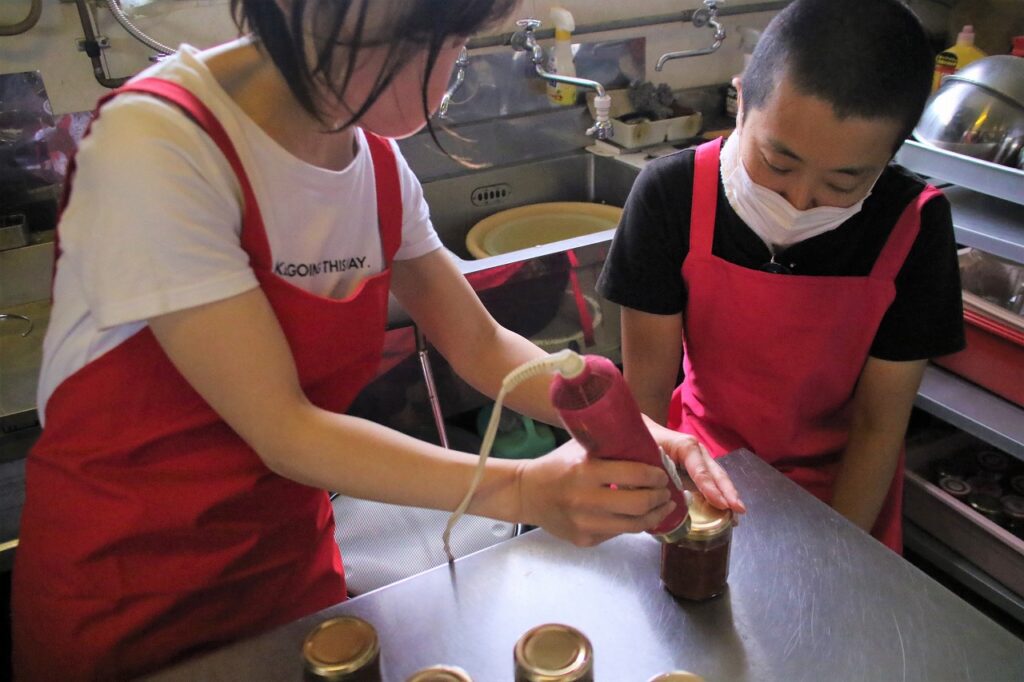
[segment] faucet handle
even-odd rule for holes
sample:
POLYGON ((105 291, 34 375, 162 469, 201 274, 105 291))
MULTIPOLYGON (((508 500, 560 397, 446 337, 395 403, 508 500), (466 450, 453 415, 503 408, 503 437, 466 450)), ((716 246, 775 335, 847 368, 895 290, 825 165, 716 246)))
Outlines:
POLYGON ((510 44, 514 50, 531 52, 539 49, 533 32, 543 23, 539 20, 534 18, 519 19, 516 23, 521 28, 510 37, 510 44))

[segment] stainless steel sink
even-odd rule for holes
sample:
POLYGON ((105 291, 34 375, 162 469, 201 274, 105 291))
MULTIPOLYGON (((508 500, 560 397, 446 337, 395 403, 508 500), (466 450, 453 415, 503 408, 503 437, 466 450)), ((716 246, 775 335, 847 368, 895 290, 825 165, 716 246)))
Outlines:
POLYGON ((49 321, 50 309, 49 299, 5 308, 0 311, 11 316, 0 320, 0 424, 4 431, 31 425, 35 419, 36 388, 42 357, 42 341, 49 321), (22 317, 30 320, 31 324, 24 321, 22 317))
MULTIPOLYGON (((465 239, 470 228, 480 220, 501 210, 536 203, 556 201, 583 201, 623 206, 639 170, 615 160, 582 152, 559 158, 473 172, 466 175, 423 183, 424 194, 431 211, 433 224, 445 246, 459 258, 467 261, 472 258, 466 248, 465 239)), ((566 250, 578 244, 577 240, 565 240, 565 244, 556 242, 538 250, 528 249, 463 265, 465 270, 475 270, 503 263, 566 250)), ((590 241, 608 241, 610 234, 590 241)))

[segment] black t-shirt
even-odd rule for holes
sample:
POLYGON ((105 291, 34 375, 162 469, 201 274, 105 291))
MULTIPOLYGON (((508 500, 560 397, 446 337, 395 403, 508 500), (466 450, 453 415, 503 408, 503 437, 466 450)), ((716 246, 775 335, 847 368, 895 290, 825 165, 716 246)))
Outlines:
MULTIPOLYGON (((630 194, 598 284, 599 293, 615 303, 644 312, 667 315, 684 312, 687 294, 680 270, 688 251, 695 152, 687 150, 651 161, 640 174, 630 194)), ((920 360, 952 353, 965 348, 960 280, 949 202, 943 196, 929 201, 922 210, 921 229, 895 281, 896 295, 877 332, 869 355, 888 361, 920 360)), ((904 209, 923 190, 924 182, 899 166, 890 165, 884 172, 860 212, 838 228, 796 244, 776 255, 776 261, 790 268, 794 274, 816 276, 867 276, 904 209)), ((759 269, 772 258, 767 245, 732 211, 719 178, 716 220, 712 251, 715 256, 742 267, 759 269)))

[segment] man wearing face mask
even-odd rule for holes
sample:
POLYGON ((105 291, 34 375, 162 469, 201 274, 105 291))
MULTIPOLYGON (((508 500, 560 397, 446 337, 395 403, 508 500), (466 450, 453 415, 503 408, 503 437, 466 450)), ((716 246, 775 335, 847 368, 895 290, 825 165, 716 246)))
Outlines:
POLYGON ((644 411, 654 419, 700 438, 716 457, 745 446, 897 552, 901 550, 902 448, 907 422, 927 359, 964 348, 960 284, 949 204, 937 190, 889 161, 919 118, 929 93, 933 62, 925 34, 914 16, 899 0, 795 0, 767 28, 738 86, 741 112, 733 136, 650 162, 631 193, 599 284, 601 294, 622 305, 623 357, 626 378, 644 411), (681 361, 684 380, 676 387, 681 361))

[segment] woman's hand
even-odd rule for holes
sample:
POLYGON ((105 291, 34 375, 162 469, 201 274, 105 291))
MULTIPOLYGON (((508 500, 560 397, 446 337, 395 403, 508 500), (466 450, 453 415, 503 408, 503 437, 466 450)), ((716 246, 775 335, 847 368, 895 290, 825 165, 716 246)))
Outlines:
POLYGON ((712 505, 721 509, 729 509, 738 514, 746 513, 746 509, 727 474, 711 456, 704 445, 691 435, 677 432, 658 425, 646 419, 649 428, 656 441, 676 464, 683 468, 695 484, 697 488, 712 505))
POLYGON ((519 474, 521 516, 526 523, 540 526, 552 534, 580 546, 593 546, 622 533, 640 532, 656 527, 676 506, 670 500, 668 476, 662 468, 632 462, 600 460, 588 458, 582 446, 572 440, 544 457, 523 462, 519 474))

